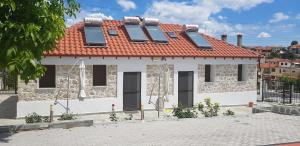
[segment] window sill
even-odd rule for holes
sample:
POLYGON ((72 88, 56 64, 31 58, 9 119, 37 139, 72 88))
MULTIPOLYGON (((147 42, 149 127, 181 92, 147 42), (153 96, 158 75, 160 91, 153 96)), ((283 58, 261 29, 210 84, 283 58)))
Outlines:
POLYGON ((37 89, 45 90, 43 89, 47 90, 52 89, 56 89, 56 87, 41 87, 43 88, 39 87, 37 89))
POLYGON ((107 87, 107 85, 103 85, 99 86, 91 86, 94 88, 98 88, 107 87))

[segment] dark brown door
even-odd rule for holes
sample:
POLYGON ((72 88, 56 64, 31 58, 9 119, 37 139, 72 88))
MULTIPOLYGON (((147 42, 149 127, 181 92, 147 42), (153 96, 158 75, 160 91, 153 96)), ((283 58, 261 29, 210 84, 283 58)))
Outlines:
POLYGON ((179 72, 178 73, 178 105, 180 105, 184 107, 193 107, 193 71, 181 71, 179 72))
POLYGON ((123 110, 126 111, 131 111, 140 110, 141 104, 141 73, 139 72, 124 72, 123 81, 123 110))

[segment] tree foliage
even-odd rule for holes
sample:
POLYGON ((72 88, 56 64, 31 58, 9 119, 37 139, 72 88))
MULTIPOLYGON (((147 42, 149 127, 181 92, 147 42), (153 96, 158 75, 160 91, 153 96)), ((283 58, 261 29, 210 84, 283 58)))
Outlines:
POLYGON ((291 42, 291 46, 299 44, 297 43, 299 42, 295 40, 291 42))
POLYGON ((287 85, 289 84, 293 84, 296 83, 296 80, 288 76, 283 76, 279 78, 280 81, 287 85))
POLYGON ((269 56, 267 56, 268 59, 279 58, 282 56, 278 53, 272 52, 271 52, 269 56))
POLYGON ((64 21, 64 16, 76 17, 75 14, 79 10, 80 6, 75 0, 0 0, 0 68, 7 68, 10 73, 21 75, 19 77, 27 83, 30 80, 41 77, 45 73, 45 68, 41 65, 41 61, 44 52, 54 49, 57 41, 63 37, 66 27, 64 21))

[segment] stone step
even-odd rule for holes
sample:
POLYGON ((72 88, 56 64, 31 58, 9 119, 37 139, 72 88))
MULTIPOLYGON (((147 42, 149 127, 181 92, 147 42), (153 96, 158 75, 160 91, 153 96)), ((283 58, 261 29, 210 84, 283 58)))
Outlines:
POLYGON ((0 133, 6 133, 10 132, 10 126, 0 126, 0 133))

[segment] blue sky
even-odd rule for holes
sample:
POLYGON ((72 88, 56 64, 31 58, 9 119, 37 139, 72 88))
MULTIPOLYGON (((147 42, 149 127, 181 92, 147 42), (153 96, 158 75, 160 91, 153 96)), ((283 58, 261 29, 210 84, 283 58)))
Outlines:
POLYGON ((243 33, 243 44, 249 46, 260 45, 264 46, 269 45, 280 45, 285 46, 289 45, 292 40, 300 41, 300 0, 188 0, 184 1, 174 0, 102 0, 77 0, 81 5, 81 10, 76 19, 67 18, 67 24, 71 25, 79 21, 88 16, 93 17, 100 17, 104 19, 117 19, 121 20, 124 16, 138 16, 158 18, 161 22, 168 23, 191 24, 198 24, 200 28, 199 31, 212 35, 218 38, 222 33, 227 33, 229 42, 236 44, 236 33, 243 33))

